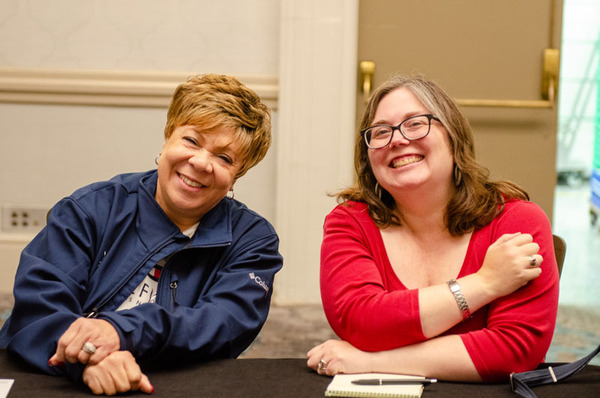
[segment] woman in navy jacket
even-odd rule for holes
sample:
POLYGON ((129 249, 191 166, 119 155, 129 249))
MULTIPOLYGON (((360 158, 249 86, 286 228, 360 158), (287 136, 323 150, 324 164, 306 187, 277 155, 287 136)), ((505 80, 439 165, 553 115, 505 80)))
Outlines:
POLYGON ((156 160, 159 169, 143 173, 124 174, 83 188, 58 203, 50 212, 47 225, 23 251, 14 286, 15 304, 12 313, 0 332, 0 345, 37 369, 50 374, 67 374, 75 380, 83 380, 95 394, 112 394, 138 389, 151 394, 153 388, 137 363, 180 363, 238 356, 255 338, 267 318, 275 273, 282 267, 276 232, 266 220, 229 196, 235 181, 264 157, 271 143, 270 111, 257 95, 234 78, 220 75, 194 76, 175 90, 168 113, 164 145, 156 160))

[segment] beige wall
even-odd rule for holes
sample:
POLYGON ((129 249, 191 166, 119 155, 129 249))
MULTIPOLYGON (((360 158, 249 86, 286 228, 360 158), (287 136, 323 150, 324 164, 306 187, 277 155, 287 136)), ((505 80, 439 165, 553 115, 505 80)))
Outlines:
MULTIPOLYGON (((103 0, 88 2, 73 0, 50 1, 42 0, 15 1, 5 0, 0 3, 0 37, 11 37, 15 40, 0 42, 0 82, 4 103, 0 103, 0 204, 48 207, 80 186, 128 171, 146 170, 154 167, 153 158, 161 149, 166 107, 81 106, 53 103, 52 92, 64 88, 59 71, 74 70, 81 74, 78 82, 83 93, 114 82, 117 78, 94 71, 128 71, 132 76, 141 75, 150 81, 138 83, 143 87, 152 89, 152 81, 172 73, 184 80, 188 74, 210 72, 235 74, 255 88, 262 79, 277 83, 279 44, 279 0, 224 1, 161 1, 131 0, 126 2, 103 0), (37 90, 31 71, 44 71, 48 78, 37 85, 48 90, 47 96, 34 93, 29 98, 35 102, 43 99, 49 104, 25 104, 12 102, 7 91, 12 87, 21 96, 26 89, 37 90)), ((274 222, 274 186, 276 145, 264 161, 244 177, 236 187, 236 196, 274 222)), ((0 291, 10 290, 18 253, 33 235, 4 232, 0 232, 0 270, 6 277, 0 279, 0 291)), ((165 89, 168 96, 174 87, 174 83, 165 89)), ((274 126, 278 122, 275 111, 274 126)))
MULTIPOLYGON (((358 12, 358 0, 176 0, 168 1, 128 0, 1 0, 0 5, 0 37, 13 39, 0 41, 0 204, 50 205, 82 185, 126 171, 143 170, 154 167, 153 158, 160 149, 165 109, 158 106, 77 106, 65 99, 70 91, 84 90, 72 98, 93 103, 107 96, 97 95, 106 87, 122 100, 141 93, 156 94, 160 103, 169 92, 173 79, 192 73, 212 72, 234 74, 259 91, 276 109, 274 123, 274 144, 266 159, 236 184, 236 196, 270 220, 280 235, 284 269, 278 274, 274 299, 279 304, 320 302, 318 273, 322 220, 336 203, 326 195, 348 184, 352 181, 352 138, 354 134, 358 12), (57 77, 57 71, 73 70, 84 75, 83 82, 42 84, 6 79, 9 74, 33 71, 50 71, 50 77, 57 77), (93 83, 85 79, 97 76, 97 72, 120 71, 146 81, 125 84, 124 92, 109 75, 93 83), (4 99, 8 86, 22 98, 31 97, 44 103, 27 104, 4 99), (24 87, 39 91, 23 93, 24 87)), ((0 292, 10 290, 20 251, 32 235, 0 233, 0 292)))
MULTIPOLYGON (((236 196, 270 220, 279 232, 285 264, 277 279, 275 301, 281 304, 320 302, 318 283, 318 256, 323 218, 335 203, 325 195, 351 180, 351 143, 353 131, 354 73, 357 0, 261 0, 197 1, 97 0, 88 3, 77 0, 3 0, 0 4, 0 36, 14 39, 0 41, 0 205, 13 204, 49 206, 82 185, 127 171, 145 170, 154 167, 153 158, 160 149, 166 110, 160 106, 119 106, 108 100, 110 106, 74 105, 81 102, 96 104, 106 97, 100 94, 105 89, 122 99, 147 91, 163 97, 170 89, 168 77, 207 72, 235 74, 265 96, 274 108, 274 144, 266 159, 236 184, 236 196), (134 77, 136 82, 120 89, 108 72, 118 71, 134 77), (36 81, 15 79, 14 73, 31 77, 31 72, 42 71, 49 80, 36 81), (71 70, 81 74, 81 81, 67 82, 61 72, 71 70), (149 81, 142 82, 150 74, 149 81)), ((0 232, 0 292, 10 290, 19 252, 33 235, 0 232)))

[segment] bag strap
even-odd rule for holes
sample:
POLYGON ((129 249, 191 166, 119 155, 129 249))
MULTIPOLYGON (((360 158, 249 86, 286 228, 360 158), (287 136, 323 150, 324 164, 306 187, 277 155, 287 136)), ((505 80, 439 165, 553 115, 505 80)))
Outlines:
POLYGON ((571 376, 582 370, 600 351, 600 346, 599 346, 587 356, 571 363, 564 364, 557 366, 548 366, 547 368, 518 373, 511 373, 510 380, 511 390, 517 394, 525 398, 536 398, 536 394, 530 389, 533 387, 546 384, 554 383, 571 376))

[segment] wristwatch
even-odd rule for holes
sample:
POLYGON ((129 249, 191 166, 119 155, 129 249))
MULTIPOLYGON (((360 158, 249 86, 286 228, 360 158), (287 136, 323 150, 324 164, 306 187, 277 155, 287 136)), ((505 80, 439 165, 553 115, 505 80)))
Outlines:
POLYGON ((450 279, 447 283, 451 292, 452 292, 454 296, 458 306, 463 316, 463 320, 468 319, 471 315, 470 309, 458 283, 455 279, 450 279))

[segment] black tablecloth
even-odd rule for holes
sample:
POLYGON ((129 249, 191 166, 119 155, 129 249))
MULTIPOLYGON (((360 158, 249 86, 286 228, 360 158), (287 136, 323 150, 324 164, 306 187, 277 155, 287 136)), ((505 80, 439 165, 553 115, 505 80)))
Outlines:
MULTIPOLYGON (((331 379, 317 374, 308 368, 304 359, 232 359, 203 363, 180 368, 160 369, 147 369, 146 373, 155 388, 155 392, 152 397, 188 398, 197 397, 217 398, 222 397, 236 398, 271 397, 296 397, 300 398, 323 397, 325 390, 331 379)), ((0 379, 15 379, 14 384, 7 398, 62 397, 94 396, 85 386, 76 384, 64 377, 56 377, 33 373, 18 361, 8 355, 5 350, 0 350, 0 379)), ((550 397, 567 398, 600 396, 600 366, 588 366, 580 373, 555 385, 538 387, 534 389, 539 398, 550 397)), ((495 384, 491 385, 441 382, 425 388, 423 397, 466 397, 470 398, 503 397, 517 397, 510 389, 508 384, 495 384)), ((148 397, 148 395, 140 393, 123 394, 128 397, 148 397)))

